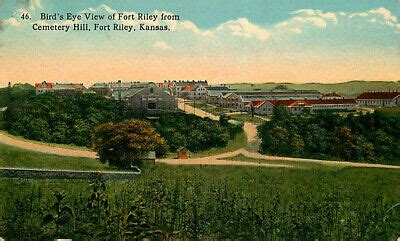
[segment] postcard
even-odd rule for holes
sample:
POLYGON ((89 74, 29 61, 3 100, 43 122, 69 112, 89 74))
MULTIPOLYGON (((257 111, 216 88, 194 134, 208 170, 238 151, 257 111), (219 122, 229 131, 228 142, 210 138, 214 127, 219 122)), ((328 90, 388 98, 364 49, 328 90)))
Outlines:
POLYGON ((398 1, 339 0, 325 1, 293 0, 195 0, 114 1, 108 0, 66 1, 44 0, 0 0, 0 240, 337 240, 398 240, 400 236, 400 26, 398 1))

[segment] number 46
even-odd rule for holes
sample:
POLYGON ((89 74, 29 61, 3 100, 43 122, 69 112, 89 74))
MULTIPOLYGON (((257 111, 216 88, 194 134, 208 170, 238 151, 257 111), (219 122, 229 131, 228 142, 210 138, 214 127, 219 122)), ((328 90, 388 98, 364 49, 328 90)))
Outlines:
POLYGON ((30 18, 29 13, 24 13, 21 15, 21 19, 29 20, 30 18))

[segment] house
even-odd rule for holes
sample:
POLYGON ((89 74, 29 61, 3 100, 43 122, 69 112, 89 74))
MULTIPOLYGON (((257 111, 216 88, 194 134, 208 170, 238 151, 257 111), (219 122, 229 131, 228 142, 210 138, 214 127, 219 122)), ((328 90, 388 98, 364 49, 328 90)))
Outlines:
POLYGON ((305 100, 275 100, 257 101, 253 101, 245 106, 248 113, 253 113, 259 115, 272 115, 274 107, 280 105, 284 107, 288 112, 295 115, 299 115, 306 111, 313 112, 321 110, 351 111, 355 110, 357 105, 356 101, 353 99, 329 99, 309 100, 303 99, 305 100))
MULTIPOLYGON (((209 85, 208 84, 207 80, 190 80, 192 81, 186 80, 175 80, 171 81, 169 80, 165 80, 163 84, 163 88, 167 88, 170 89, 170 93, 171 93, 175 96, 184 98, 183 96, 182 89, 188 86, 190 86, 194 89, 196 86, 200 86, 200 85, 205 87, 209 85)), ((190 96, 186 93, 183 94, 188 96, 186 97, 190 96)))
POLYGON ((220 100, 219 105, 224 108, 228 108, 240 111, 240 110, 244 110, 244 103, 242 99, 238 94, 234 93, 229 93, 220 97, 220 100))
POLYGON ((206 98, 207 91, 206 87, 200 84, 198 86, 197 84, 189 94, 188 98, 190 99, 197 100, 205 100, 206 98))
POLYGON ((116 91, 122 90, 122 92, 126 92, 126 91, 133 86, 142 84, 141 83, 140 81, 121 82, 123 81, 119 80, 115 82, 101 82, 93 84, 89 89, 89 90, 102 95, 104 96, 111 97, 115 98, 116 93, 120 93, 116 91))
POLYGON ((112 93, 110 85, 110 83, 102 82, 104 83, 96 83, 89 87, 88 91, 92 91, 99 94, 104 96, 108 96, 110 97, 112 93))
POLYGON ((154 113, 167 111, 176 111, 178 104, 177 99, 169 93, 157 85, 153 83, 142 83, 135 85, 131 86, 128 90, 118 90, 113 93, 114 98, 120 99, 126 103, 130 107, 140 110, 148 112, 154 112, 154 113))
POLYGON ((207 102, 208 103, 216 105, 220 104, 219 103, 219 99, 225 94, 233 91, 233 90, 226 86, 207 86, 206 88, 205 86, 206 92, 206 96, 205 98, 207 102))
POLYGON ((37 83, 35 84, 36 94, 40 94, 48 92, 65 93, 78 91, 82 92, 86 90, 86 88, 82 83, 78 84, 74 83, 52 83, 44 81, 41 83, 37 83))
POLYGON ((74 83, 56 83, 53 87, 53 91, 59 93, 69 93, 79 91, 77 92, 82 92, 86 90, 86 88, 82 83, 78 84, 74 83))
POLYGON ((248 103, 247 103, 245 107, 245 111, 251 114, 262 115, 272 115, 274 106, 273 105, 271 102, 267 101, 252 101, 248 103))
POLYGON ((394 92, 367 92, 363 93, 356 98, 357 104, 367 106, 385 106, 389 107, 400 106, 400 92, 396 91, 392 91, 394 92))
POLYGON ((44 81, 41 83, 35 83, 36 94, 40 94, 48 92, 55 92, 53 91, 54 83, 51 83, 44 81))
POLYGON ((176 96, 178 96, 185 99, 190 99, 191 94, 195 87, 196 86, 187 85, 189 86, 182 86, 184 87, 180 88, 179 95, 176 96))

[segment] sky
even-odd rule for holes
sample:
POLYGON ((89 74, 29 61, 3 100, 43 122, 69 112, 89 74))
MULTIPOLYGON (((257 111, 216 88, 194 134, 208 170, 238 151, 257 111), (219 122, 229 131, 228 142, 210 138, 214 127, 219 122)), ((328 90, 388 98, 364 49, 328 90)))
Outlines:
MULTIPOLYGON (((160 0, 132 1, 116 0, 110 1, 88 0, 84 1, 26 0, 0 0, 0 87, 10 82, 36 83, 45 80, 53 82, 76 82, 88 85, 98 82, 121 80, 126 81, 155 81, 189 79, 207 79, 212 84, 244 82, 258 83, 273 82, 286 82, 303 83, 310 82, 333 83, 354 80, 371 80, 394 81, 400 80, 400 46, 399 1, 345 0, 241 0, 160 0), (180 16, 180 21, 143 21, 149 25, 168 25, 171 30, 158 32, 147 31, 127 32, 106 31, 100 32, 65 32, 32 31, 32 25, 72 24, 64 20, 40 20, 40 13, 56 13, 65 14, 69 12, 75 14, 86 12, 97 14, 128 13, 175 14, 180 16), (32 19, 23 21, 20 17, 22 13, 29 13, 32 19)), ((116 23, 129 25, 138 28, 138 23, 130 21, 116 21, 116 23)), ((79 23, 94 23, 82 19, 79 23)), ((98 22, 106 24, 110 21, 98 22)))

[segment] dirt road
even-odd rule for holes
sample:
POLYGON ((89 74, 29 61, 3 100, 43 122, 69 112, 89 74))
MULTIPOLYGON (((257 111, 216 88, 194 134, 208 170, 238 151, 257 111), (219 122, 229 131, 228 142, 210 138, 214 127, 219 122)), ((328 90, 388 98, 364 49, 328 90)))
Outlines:
POLYGON ((89 151, 81 150, 76 150, 59 147, 52 146, 44 144, 39 144, 21 140, 12 137, 4 134, 0 133, 0 142, 5 144, 8 145, 28 150, 41 152, 49 154, 60 155, 60 156, 79 157, 96 158, 98 153, 89 151))
POLYGON ((232 161, 226 160, 238 155, 242 155, 246 157, 257 159, 271 160, 292 161, 294 165, 299 162, 315 163, 330 166, 355 167, 381 168, 390 169, 400 169, 400 166, 395 166, 379 164, 362 163, 358 163, 338 161, 334 161, 313 159, 295 158, 287 157, 283 157, 263 155, 259 153, 251 152, 244 149, 239 149, 239 150, 232 152, 211 156, 199 158, 178 160, 179 159, 158 159, 157 162, 162 163, 174 165, 239 165, 254 166, 277 167, 289 167, 293 168, 295 166, 287 165, 279 165, 263 163, 255 162, 248 162, 232 161))

